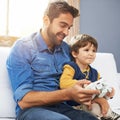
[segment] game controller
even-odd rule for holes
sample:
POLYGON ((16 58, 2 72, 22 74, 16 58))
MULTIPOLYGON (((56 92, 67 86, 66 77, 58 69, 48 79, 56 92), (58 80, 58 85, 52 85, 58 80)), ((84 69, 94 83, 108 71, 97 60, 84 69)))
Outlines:
POLYGON ((85 87, 85 89, 89 89, 98 90, 100 91, 100 94, 96 95, 97 94, 93 95, 93 96, 92 100, 93 99, 96 97, 103 97, 107 99, 109 99, 109 96, 105 95, 109 92, 112 92, 112 87, 106 83, 106 81, 102 79, 98 80, 94 82, 91 83, 85 87))

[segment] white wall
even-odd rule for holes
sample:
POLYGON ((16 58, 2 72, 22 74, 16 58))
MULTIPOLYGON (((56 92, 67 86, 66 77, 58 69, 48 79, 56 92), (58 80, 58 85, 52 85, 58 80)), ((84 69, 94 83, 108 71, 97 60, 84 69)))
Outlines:
MULTIPOLYGON (((120 0, 80 0, 80 33, 86 33, 91 35, 97 39, 99 44, 99 48, 98 51, 103 52, 110 52, 114 54, 117 64, 117 68, 119 73, 120 71, 120 46, 119 48, 120 44, 120 0)), ((106 60, 105 62, 107 62, 106 60)), ((108 69, 109 71, 109 68, 108 69)))

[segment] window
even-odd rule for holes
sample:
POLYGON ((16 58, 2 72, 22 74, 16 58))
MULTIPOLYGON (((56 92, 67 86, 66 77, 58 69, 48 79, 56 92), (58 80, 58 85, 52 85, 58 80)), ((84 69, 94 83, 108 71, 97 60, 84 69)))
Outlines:
POLYGON ((41 25, 42 22, 41 21, 42 19, 41 18, 43 15, 44 8, 45 8, 49 0, 43 0, 45 1, 37 0, 0 0, 1 3, 2 1, 2 4, 0 4, 0 16, 2 16, 2 22, 0 22, 0 34, 5 35, 18 36, 22 36, 32 32, 33 31, 38 30, 41 25))
MULTIPOLYGON (((42 0, 44 1, 38 0, 0 0, 0 17, 1 15, 0 24, 0 37, 3 36, 11 36, 20 37, 31 33, 39 30, 42 25, 42 18, 44 11, 44 9, 50 0, 42 0)), ((75 24, 70 33, 70 37, 71 36, 79 32, 79 18, 78 18, 74 21, 74 25, 75 24)), ((76 0, 76 2, 73 1, 75 0, 67 0, 70 4, 79 8, 80 4, 80 0, 76 0)))
POLYGON ((6 27, 7 21, 7 0, 0 0, 0 35, 4 34, 8 31, 6 31, 7 25, 6 27))

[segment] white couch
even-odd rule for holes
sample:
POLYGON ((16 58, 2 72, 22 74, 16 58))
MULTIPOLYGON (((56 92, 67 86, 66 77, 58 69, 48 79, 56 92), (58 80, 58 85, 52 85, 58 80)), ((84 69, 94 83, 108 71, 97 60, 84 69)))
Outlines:
MULTIPOLYGON (((8 76, 5 63, 6 63, 6 59, 9 53, 10 49, 9 47, 0 47, 0 120, 15 120, 15 103, 13 99, 13 96, 12 92, 11 87, 8 76)), ((101 74, 101 76, 105 78, 111 84, 115 87, 116 93, 114 98, 110 100, 109 101, 110 104, 113 110, 120 114, 120 74, 117 73, 116 65, 115 60, 113 54, 109 53, 97 53, 97 56, 95 61, 92 65, 98 69, 98 70, 101 74)))

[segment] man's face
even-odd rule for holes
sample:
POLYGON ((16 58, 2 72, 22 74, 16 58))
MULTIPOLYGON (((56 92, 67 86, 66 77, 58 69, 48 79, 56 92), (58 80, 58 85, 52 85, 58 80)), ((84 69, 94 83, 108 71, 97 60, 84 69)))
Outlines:
POLYGON ((69 31, 73 23, 73 16, 69 13, 65 14, 60 14, 58 18, 53 19, 53 21, 48 25, 47 29, 47 33, 49 41, 49 43, 50 41, 52 45, 53 43, 53 46, 60 45, 65 37, 69 34, 69 31))

